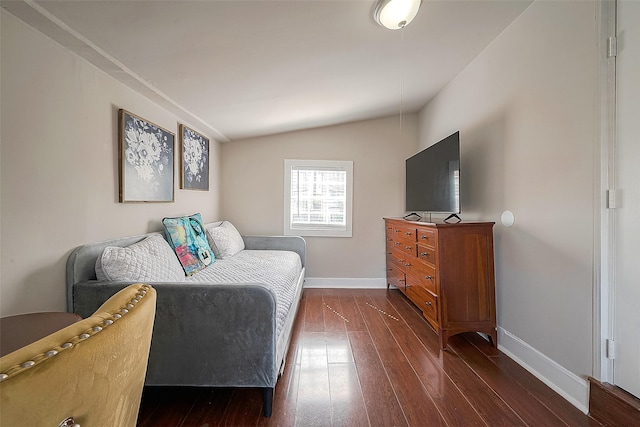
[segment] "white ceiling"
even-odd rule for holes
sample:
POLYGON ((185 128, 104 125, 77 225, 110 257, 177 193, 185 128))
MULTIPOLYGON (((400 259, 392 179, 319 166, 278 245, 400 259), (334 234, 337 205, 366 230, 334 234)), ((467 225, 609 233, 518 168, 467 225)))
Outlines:
POLYGON ((438 1, 424 0, 416 19, 404 30, 391 31, 377 25, 372 16, 374 0, 204 1, 60 1, 2 0, 2 7, 87 59, 114 77, 144 94, 219 141, 224 141, 417 111, 463 69, 532 2, 516 0, 446 0, 438 1))

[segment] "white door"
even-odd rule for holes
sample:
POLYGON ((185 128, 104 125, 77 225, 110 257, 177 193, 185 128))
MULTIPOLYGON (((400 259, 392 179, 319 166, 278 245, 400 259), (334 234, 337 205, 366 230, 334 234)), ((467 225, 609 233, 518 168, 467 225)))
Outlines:
POLYGON ((640 0, 619 0, 617 12, 617 36, 618 52, 616 60, 617 135, 615 150, 616 210, 615 211, 615 257, 614 326, 615 356, 613 368, 614 374, 614 384, 640 398, 640 0))

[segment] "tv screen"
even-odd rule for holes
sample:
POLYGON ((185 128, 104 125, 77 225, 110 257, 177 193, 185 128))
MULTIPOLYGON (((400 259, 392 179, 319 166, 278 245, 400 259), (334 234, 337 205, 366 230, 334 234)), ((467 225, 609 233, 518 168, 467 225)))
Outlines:
POLYGON ((459 132, 456 132, 406 160, 406 211, 437 213, 460 213, 460 157, 459 132))

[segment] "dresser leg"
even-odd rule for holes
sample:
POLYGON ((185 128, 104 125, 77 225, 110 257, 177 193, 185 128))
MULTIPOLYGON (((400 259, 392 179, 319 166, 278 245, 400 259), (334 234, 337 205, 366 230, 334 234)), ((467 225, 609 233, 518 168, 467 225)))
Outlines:
POLYGON ((497 331, 495 328, 493 331, 488 334, 492 345, 496 348, 497 348, 497 331))
POLYGON ((447 345, 449 336, 447 332, 440 330, 439 334, 440 346, 441 350, 446 350, 447 345))

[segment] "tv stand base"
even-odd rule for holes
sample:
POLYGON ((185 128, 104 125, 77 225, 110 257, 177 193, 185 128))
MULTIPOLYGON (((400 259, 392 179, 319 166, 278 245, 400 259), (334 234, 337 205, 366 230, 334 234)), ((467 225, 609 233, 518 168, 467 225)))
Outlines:
POLYGON ((456 214, 454 213, 452 214, 451 214, 443 220, 443 222, 448 223, 459 223, 462 221, 460 217, 456 214), (457 221, 454 221, 452 220, 457 219, 457 221))

